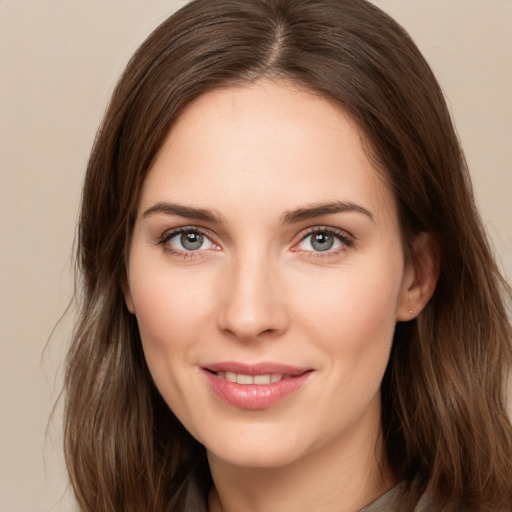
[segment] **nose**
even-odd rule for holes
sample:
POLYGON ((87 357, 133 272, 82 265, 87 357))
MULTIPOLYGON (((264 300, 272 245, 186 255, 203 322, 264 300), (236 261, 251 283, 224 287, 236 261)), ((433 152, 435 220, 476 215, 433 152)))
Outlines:
POLYGON ((245 257, 233 262, 223 283, 218 318, 218 326, 221 331, 243 341, 254 341, 262 338, 275 337, 285 332, 288 326, 288 317, 286 305, 286 293, 284 288, 277 278, 278 272, 276 265, 272 265, 264 255, 245 257))

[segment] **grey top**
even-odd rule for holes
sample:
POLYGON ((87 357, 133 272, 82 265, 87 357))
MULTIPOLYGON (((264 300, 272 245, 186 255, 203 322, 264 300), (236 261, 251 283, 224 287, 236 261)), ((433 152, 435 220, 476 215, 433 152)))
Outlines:
MULTIPOLYGON (((406 484, 402 483, 395 486, 371 503, 357 512, 402 512, 403 509, 398 509, 400 500, 403 495, 406 488, 406 484)), ((186 503, 186 512, 208 512, 207 505, 202 498, 197 486, 191 481, 188 487, 186 503)), ((413 512, 436 512, 440 509, 424 494, 414 506, 413 512)))
MULTIPOLYGON (((402 483, 395 486, 371 503, 358 512, 400 512, 398 508, 398 504, 405 491, 406 487, 405 483, 402 483)), ((431 499, 430 500, 425 493, 414 506, 413 512, 435 512, 439 510, 431 499)))

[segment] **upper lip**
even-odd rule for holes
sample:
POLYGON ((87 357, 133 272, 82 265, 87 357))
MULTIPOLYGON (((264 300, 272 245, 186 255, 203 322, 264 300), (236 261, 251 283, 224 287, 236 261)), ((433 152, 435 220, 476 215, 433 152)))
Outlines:
POLYGON ((293 366, 274 362, 263 362, 252 364, 230 361, 226 361, 204 365, 203 368, 212 372, 231 372, 239 374, 250 375, 280 374, 293 376, 300 375, 308 371, 311 371, 311 368, 293 366))

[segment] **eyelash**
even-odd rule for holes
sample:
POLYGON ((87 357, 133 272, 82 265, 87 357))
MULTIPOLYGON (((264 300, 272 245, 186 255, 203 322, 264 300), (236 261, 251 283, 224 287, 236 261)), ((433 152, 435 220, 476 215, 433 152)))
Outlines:
MULTIPOLYGON (((308 230, 303 234, 300 239, 292 248, 292 252, 298 252, 309 253, 308 257, 317 258, 322 258, 336 256, 347 249, 355 245, 355 240, 344 231, 329 227, 323 227, 319 226, 308 230), (323 234, 334 237, 343 245, 335 250, 317 251, 308 251, 295 248, 300 244, 315 234, 323 234)), ((216 245, 211 239, 211 235, 203 229, 193 226, 188 226, 174 229, 163 234, 156 244, 163 246, 164 250, 171 254, 180 256, 184 259, 190 259, 200 257, 200 253, 205 250, 177 250, 167 243, 176 236, 189 233, 200 234, 210 241, 212 244, 216 245)))

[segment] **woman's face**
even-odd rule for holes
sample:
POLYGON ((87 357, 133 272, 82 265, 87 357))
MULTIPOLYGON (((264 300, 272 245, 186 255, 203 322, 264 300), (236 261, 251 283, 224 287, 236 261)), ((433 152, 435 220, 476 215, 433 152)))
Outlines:
POLYGON ((148 367, 161 394, 188 431, 214 456, 229 463, 244 466, 280 466, 314 453, 340 449, 354 450, 378 436, 380 425, 380 383, 387 364, 396 320, 407 316, 407 277, 394 198, 365 153, 355 123, 330 102, 285 82, 262 81, 206 93, 187 107, 171 130, 144 184, 129 256, 127 304, 136 314, 148 367))

